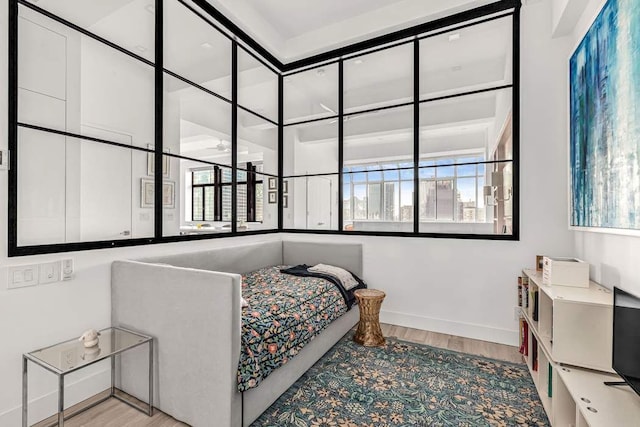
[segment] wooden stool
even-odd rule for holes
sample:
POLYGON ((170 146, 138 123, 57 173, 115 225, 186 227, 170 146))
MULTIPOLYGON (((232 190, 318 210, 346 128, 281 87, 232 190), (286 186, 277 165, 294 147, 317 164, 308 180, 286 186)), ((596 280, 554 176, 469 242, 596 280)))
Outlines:
POLYGON ((384 292, 372 289, 359 289, 354 292, 354 296, 357 298, 360 314, 360 318, 357 330, 354 336, 354 341, 359 344, 366 346, 385 346, 385 339, 382 333, 379 321, 379 314, 382 303, 386 295, 384 292))

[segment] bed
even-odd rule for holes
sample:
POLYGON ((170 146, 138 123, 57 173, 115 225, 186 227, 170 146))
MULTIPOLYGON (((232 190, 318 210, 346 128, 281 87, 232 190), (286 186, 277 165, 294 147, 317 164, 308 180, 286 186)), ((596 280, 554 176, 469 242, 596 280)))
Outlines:
MULTIPOLYGON (((357 309, 348 310, 348 301, 337 288, 323 279, 288 276, 279 271, 286 266, 321 263, 338 265, 362 277, 362 247, 357 244, 321 244, 305 242, 275 241, 202 252, 130 261, 116 261, 112 267, 112 324, 131 328, 156 337, 156 383, 154 387, 154 404, 161 410, 193 426, 248 426, 349 330, 358 322, 357 309), (295 310, 312 312, 313 323, 308 319, 296 325, 286 323, 302 313, 295 310), (289 286, 283 297, 270 295, 270 285, 289 286), (241 294, 250 306, 241 308, 241 294), (304 296, 312 288, 317 289, 314 295, 304 296)), ((144 397, 147 385, 144 354, 134 354, 120 359, 116 386, 137 397, 144 397)))

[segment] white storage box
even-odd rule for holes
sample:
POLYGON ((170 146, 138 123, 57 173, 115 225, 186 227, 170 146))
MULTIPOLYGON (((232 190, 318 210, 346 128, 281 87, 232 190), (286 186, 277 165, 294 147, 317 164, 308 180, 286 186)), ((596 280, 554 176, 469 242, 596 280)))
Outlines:
POLYGON ((548 285, 556 285, 589 288, 589 264, 581 260, 574 258, 553 258, 545 256, 543 260, 543 284, 548 285))

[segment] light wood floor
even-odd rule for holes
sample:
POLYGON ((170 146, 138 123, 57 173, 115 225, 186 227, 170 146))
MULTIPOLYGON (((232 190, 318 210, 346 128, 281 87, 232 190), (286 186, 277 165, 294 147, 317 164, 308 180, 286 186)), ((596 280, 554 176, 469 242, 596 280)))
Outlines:
MULTIPOLYGON (((431 332, 386 324, 382 324, 383 334, 388 337, 396 337, 402 340, 473 354, 496 359, 514 362, 522 362, 522 358, 515 347, 431 332)), ((115 399, 110 399, 65 422, 65 427, 181 427, 188 426, 176 420, 168 415, 156 410, 152 418, 115 399)), ((100 399, 101 395, 98 395, 69 409, 65 412, 72 413, 79 407, 100 399)), ((47 419, 33 427, 47 427, 55 424, 55 420, 47 419)))

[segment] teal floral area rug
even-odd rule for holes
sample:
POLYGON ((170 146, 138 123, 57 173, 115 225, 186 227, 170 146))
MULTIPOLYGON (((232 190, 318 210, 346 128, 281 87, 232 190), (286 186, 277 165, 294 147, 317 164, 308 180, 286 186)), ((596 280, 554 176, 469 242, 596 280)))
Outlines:
POLYGON ((251 427, 273 427, 277 426, 316 427, 464 426, 550 426, 526 366, 391 339, 384 348, 365 348, 353 342, 351 332, 337 344, 267 410, 251 427))

